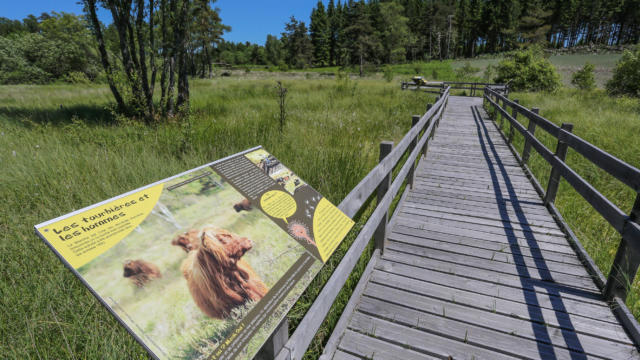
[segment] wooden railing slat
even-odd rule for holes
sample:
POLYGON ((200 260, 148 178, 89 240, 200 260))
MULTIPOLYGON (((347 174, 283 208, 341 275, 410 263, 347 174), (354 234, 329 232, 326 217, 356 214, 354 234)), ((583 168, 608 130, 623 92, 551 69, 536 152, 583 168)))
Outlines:
POLYGON ((636 168, 599 148, 574 134, 561 130, 560 131, 565 136, 565 140, 570 147, 599 167, 637 192, 640 192, 640 169, 636 168))

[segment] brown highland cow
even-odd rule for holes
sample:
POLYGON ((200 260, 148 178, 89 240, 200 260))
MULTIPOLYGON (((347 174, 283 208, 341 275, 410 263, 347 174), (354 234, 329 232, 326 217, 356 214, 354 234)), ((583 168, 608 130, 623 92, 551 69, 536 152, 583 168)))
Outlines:
POLYGON ((128 278, 139 288, 144 287, 146 283, 147 283, 155 278, 161 278, 162 276, 157 266, 151 263, 147 262, 143 260, 127 260, 123 265, 124 270, 123 277, 128 278))
POLYGON ((224 319, 230 314, 232 309, 250 300, 259 301, 268 291, 267 287, 246 261, 240 259, 253 245, 249 238, 239 236, 228 231, 211 227, 206 227, 200 233, 200 245, 194 250, 188 252, 188 257, 183 262, 181 269, 186 280, 193 299, 199 308, 207 315, 213 318, 224 319))

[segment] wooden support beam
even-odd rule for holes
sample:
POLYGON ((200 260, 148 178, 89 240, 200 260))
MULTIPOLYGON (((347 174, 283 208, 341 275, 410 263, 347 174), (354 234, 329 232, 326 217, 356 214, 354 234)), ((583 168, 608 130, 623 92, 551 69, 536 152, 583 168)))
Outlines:
MULTIPOLYGON (((547 205, 555 202, 561 174, 558 168, 554 165, 552 168, 544 201, 544 204, 547 205)), ((558 141, 556 150, 555 155, 563 162, 565 161, 568 149, 568 146, 566 142, 562 133, 558 136, 558 141)), ((568 132, 572 132, 573 124, 567 123, 563 123, 561 128, 568 132)))
MULTIPOLYGON (((527 139, 529 138, 525 137, 525 141, 523 151, 522 159, 522 163, 526 165, 528 162, 530 156, 531 146, 531 142, 527 139)), ((536 122, 530 119, 529 118, 529 122, 527 130, 532 136, 535 136, 536 126, 536 122)), ((532 108, 531 111, 536 114, 539 114, 539 108, 532 108)))
POLYGON ((277 354, 282 350, 289 338, 288 333, 288 319, 285 317, 259 351, 254 358, 254 360, 270 360, 274 359, 277 354))
MULTIPOLYGON (((640 241, 640 238, 634 238, 630 235, 623 233, 622 238, 607 281, 607 285, 605 291, 605 296, 610 300, 617 296, 621 298, 623 302, 626 300, 627 294, 630 287, 634 280, 640 266, 640 253, 631 246, 632 243, 640 241)), ((637 223, 640 218, 640 194, 638 194, 635 201, 632 211, 631 210, 629 221, 637 223)))
MULTIPOLYGON (((386 230, 388 222, 388 213, 385 213, 374 234, 375 244, 375 248, 380 250, 382 254, 384 247, 384 242, 386 238, 386 230)), ((392 170, 390 170, 377 188, 377 203, 379 204, 386 194, 391 184, 392 176, 392 170)), ((380 143, 379 162, 381 162, 387 155, 391 153, 394 143, 389 141, 384 141, 380 143)))

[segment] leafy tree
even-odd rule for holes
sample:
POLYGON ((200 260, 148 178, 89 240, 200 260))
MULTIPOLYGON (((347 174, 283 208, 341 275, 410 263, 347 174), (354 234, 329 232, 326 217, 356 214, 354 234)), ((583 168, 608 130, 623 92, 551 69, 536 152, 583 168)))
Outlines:
POLYGON ((380 4, 382 17, 381 26, 383 29, 380 34, 380 38, 384 51, 383 60, 387 63, 396 63, 405 61, 406 51, 406 47, 408 44, 409 37, 408 18, 403 16, 404 10, 401 4, 394 2, 388 2, 380 4))
POLYGON ((614 70, 612 79, 607 82, 606 87, 607 91, 612 95, 626 95, 636 97, 640 97, 640 47, 633 52, 628 50, 624 52, 620 60, 618 61, 614 70))
POLYGON ((212 54, 213 50, 222 40, 222 35, 227 31, 232 29, 228 26, 223 24, 219 14, 219 8, 211 8, 215 0, 195 0, 192 8, 193 24, 191 27, 192 34, 191 35, 192 43, 191 47, 199 49, 199 57, 201 65, 200 77, 204 78, 206 72, 206 77, 211 78, 213 73, 213 69, 212 65, 213 59, 212 54))
POLYGON ((572 75, 572 79, 571 83, 578 88, 584 90, 592 90, 595 86, 594 69, 594 65, 588 62, 583 66, 583 68, 579 70, 572 75))
POLYGON ((500 62, 496 67, 497 75, 494 81, 500 83, 509 83, 511 89, 518 91, 547 91, 552 92, 561 87, 560 78, 554 66, 544 57, 540 48, 533 47, 528 49, 515 52, 500 62))

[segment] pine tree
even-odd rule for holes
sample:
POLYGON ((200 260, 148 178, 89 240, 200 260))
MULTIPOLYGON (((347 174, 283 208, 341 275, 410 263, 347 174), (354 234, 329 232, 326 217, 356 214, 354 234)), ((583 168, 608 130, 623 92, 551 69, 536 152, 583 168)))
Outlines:
POLYGON ((310 30, 311 34, 311 41, 313 45, 313 52, 314 64, 317 66, 327 66, 330 62, 330 30, 328 18, 322 1, 318 1, 317 7, 313 9, 311 16, 310 30))

